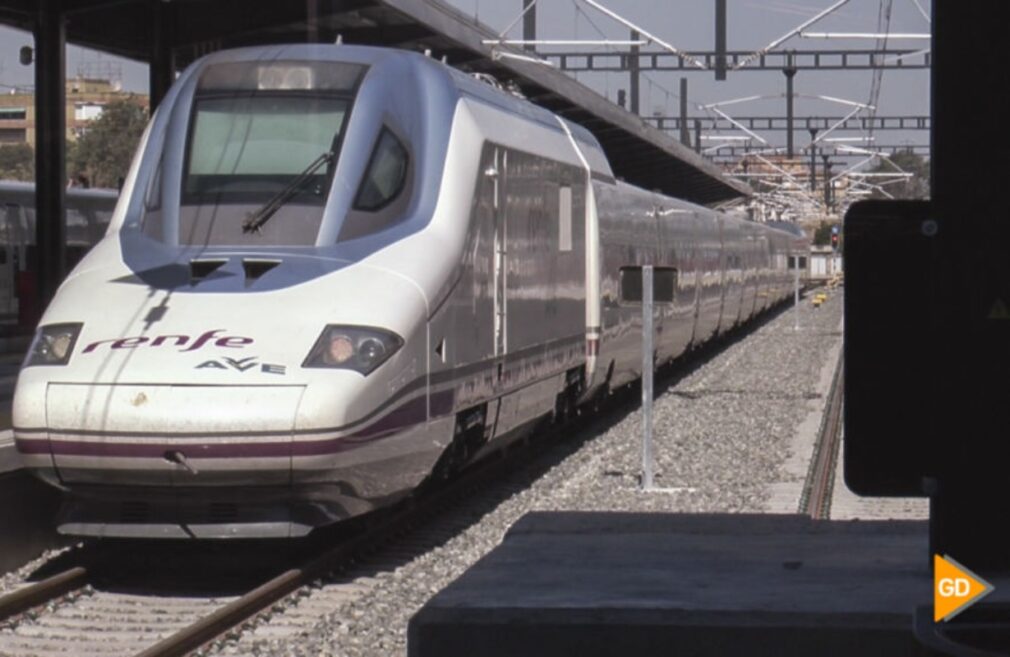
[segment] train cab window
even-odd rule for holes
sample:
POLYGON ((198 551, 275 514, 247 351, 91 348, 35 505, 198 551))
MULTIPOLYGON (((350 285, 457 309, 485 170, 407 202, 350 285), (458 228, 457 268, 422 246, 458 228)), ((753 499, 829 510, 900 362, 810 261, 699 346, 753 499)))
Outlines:
MULTIPOLYGON (((643 284, 642 267, 638 266, 620 268, 620 302, 624 304, 641 303, 643 298, 643 284)), ((677 269, 668 267, 653 267, 653 303, 672 303, 675 299, 675 295, 677 283, 677 269)))
MULTIPOLYGON (((144 218, 144 232, 190 245, 311 246, 316 242, 354 93, 365 68, 358 65, 276 60, 268 62, 224 62, 208 66, 198 81, 186 136, 177 227, 147 225, 176 220, 165 213, 158 213, 158 202, 146 203, 153 216, 144 218)), ((170 186, 163 183, 150 188, 154 194, 171 194, 170 186)))
POLYGON ((409 195, 402 192, 409 186, 411 176, 410 155, 406 146, 390 129, 384 127, 380 133, 367 166, 352 207, 343 220, 337 241, 342 242, 373 234, 391 226, 404 216, 409 195))
POLYGON ((402 144, 390 130, 383 128, 371 157, 363 180, 357 194, 354 205, 355 210, 376 211, 393 201, 402 189, 406 178, 408 158, 407 152, 402 144))

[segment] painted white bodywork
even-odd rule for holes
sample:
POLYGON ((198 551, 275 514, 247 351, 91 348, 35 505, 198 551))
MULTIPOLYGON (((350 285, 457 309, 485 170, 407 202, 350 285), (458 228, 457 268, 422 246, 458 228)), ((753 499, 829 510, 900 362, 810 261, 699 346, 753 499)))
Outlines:
MULTIPOLYGON (((409 228, 357 258, 315 246, 299 250, 205 246, 198 258, 225 260, 220 276, 242 276, 243 259, 274 259, 297 271, 326 272, 276 286, 201 293, 201 284, 163 289, 143 283, 123 255, 137 239, 131 199, 142 192, 146 150, 162 148, 178 125, 178 112, 145 133, 108 233, 64 282, 39 324, 84 323, 71 358, 66 366, 31 366, 21 370, 14 401, 14 434, 27 466, 71 494, 61 530, 76 534, 142 536, 288 536, 374 508, 416 489, 459 435, 462 418, 479 417, 479 452, 530 429, 566 401, 573 403, 640 376, 640 330, 635 305, 622 304, 616 293, 617 268, 639 264, 667 265, 681 270, 677 303, 658 307, 656 346, 663 361, 738 324, 791 293, 790 279, 766 249, 739 258, 742 247, 714 227, 727 223, 756 243, 785 243, 782 235, 614 181, 603 152, 587 132, 416 55, 376 55, 377 49, 332 48, 327 56, 345 52, 383 67, 383 56, 456 90, 439 171, 416 172, 422 181, 438 180, 430 215, 405 220, 409 228), (302 365, 325 325, 377 327, 402 337, 403 347, 369 375, 302 365), (562 219, 550 213, 561 193, 574 214, 569 244, 559 243, 562 219), (152 510, 123 521, 132 505, 152 510), (558 180, 538 178, 534 171, 554 172, 558 180), (697 255, 703 242, 712 252, 707 260, 697 255)), ((165 102, 186 103, 192 68, 165 102)), ((337 233, 331 225, 332 200, 319 235, 337 233)), ((418 161, 425 156, 426 137, 417 136, 418 161)), ((189 266, 190 251, 180 251, 180 267, 189 266)), ((323 51, 305 46, 299 57, 323 51)), ((350 186, 338 173, 335 186, 350 186)))

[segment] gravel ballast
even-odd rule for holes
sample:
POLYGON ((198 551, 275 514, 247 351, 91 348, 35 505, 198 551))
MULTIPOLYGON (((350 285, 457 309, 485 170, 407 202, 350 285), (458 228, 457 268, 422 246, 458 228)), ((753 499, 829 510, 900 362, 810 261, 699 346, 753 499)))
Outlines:
POLYGON ((241 639, 219 647, 222 655, 332 655, 385 657, 405 654, 407 620, 430 598, 498 544, 506 531, 521 515, 534 510, 585 510, 675 512, 796 512, 782 496, 791 484, 781 485, 799 478, 795 463, 807 447, 801 426, 824 400, 823 370, 833 357, 836 363, 841 340, 842 293, 837 290, 822 307, 814 309, 808 300, 802 301, 800 331, 794 330, 794 309, 781 312, 745 337, 732 342, 675 379, 657 379, 654 415, 656 492, 640 491, 642 425, 637 407, 611 413, 585 430, 595 435, 562 441, 535 464, 493 485, 494 491, 446 513, 463 528, 447 540, 437 539, 419 556, 367 571, 367 594, 352 596, 342 593, 327 603, 327 589, 345 590, 356 574, 322 584, 307 594, 280 604, 271 614, 271 623, 302 606, 328 610, 307 626, 300 620, 298 632, 246 632, 241 639))

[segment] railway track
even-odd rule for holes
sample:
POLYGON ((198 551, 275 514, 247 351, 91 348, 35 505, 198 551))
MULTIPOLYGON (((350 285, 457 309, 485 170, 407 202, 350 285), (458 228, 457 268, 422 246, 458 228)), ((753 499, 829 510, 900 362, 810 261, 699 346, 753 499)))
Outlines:
MULTIPOLYGON (((74 654, 157 657, 190 654, 216 640, 220 649, 231 631, 246 624, 259 638, 296 633, 335 604, 368 594, 376 571, 389 571, 462 530, 469 521, 465 518, 439 518, 458 501, 481 495, 480 489, 547 450, 558 432, 552 429, 535 438, 528 449, 507 448, 483 460, 448 483, 392 509, 358 520, 358 528, 341 530, 342 535, 326 547, 326 536, 316 539, 299 565, 262 579, 239 595, 215 594, 200 589, 198 573, 181 574, 177 581, 167 572, 160 577, 168 592, 137 575, 135 581, 125 581, 115 570, 129 547, 113 547, 111 554, 97 555, 89 552, 67 560, 80 562, 37 582, 28 583, 0 599, 0 655, 18 657, 74 654), (257 617, 286 597, 286 616, 280 624, 257 617), (312 583, 325 577, 329 579, 323 596, 313 595, 312 583)), ((133 571, 156 567, 149 557, 133 571)), ((579 431, 579 421, 560 426, 567 431, 579 431)))
POLYGON ((843 379, 844 375, 843 358, 840 352, 822 417, 813 455, 804 485, 799 511, 804 514, 808 514, 814 519, 829 519, 841 441, 842 425, 843 379))
MULTIPOLYGON (((447 484, 392 510, 361 519, 358 526, 317 542, 302 556, 284 561, 275 553, 269 557, 271 562, 298 563, 296 567, 231 585, 216 584, 216 590, 201 589, 200 575, 214 572, 213 566, 191 567, 195 572, 184 572, 187 556, 178 557, 184 564, 159 575, 161 585, 152 584, 149 575, 161 569, 157 555, 132 566, 133 579, 123 582, 119 564, 135 559, 118 548, 103 556, 99 545, 65 569, 38 582, 27 584, 0 599, 0 655, 17 657, 77 654, 157 657, 192 654, 248 655, 257 642, 293 638, 311 629, 317 620, 340 605, 373 594, 380 577, 394 576, 397 568, 465 530, 476 518, 523 487, 513 479, 496 487, 489 485, 529 467, 558 443, 559 433, 585 441, 618 415, 637 406, 638 392, 627 390, 613 397, 606 412, 580 417, 551 431, 540 431, 529 441, 531 448, 507 449, 488 457, 447 484)), ((684 375, 728 343, 750 334, 750 329, 692 354, 660 372, 659 382, 684 375)))

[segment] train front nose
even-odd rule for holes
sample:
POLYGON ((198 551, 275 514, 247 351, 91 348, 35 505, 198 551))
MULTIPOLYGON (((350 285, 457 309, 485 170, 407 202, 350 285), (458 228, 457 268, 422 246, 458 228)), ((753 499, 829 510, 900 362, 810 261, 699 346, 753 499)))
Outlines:
POLYGON ((119 384, 103 386, 49 383, 46 392, 46 412, 49 426, 47 441, 60 480, 67 485, 110 485, 191 487, 237 485, 281 486, 290 484, 292 439, 303 386, 227 386, 119 384))
POLYGON ((44 435, 19 435, 21 451, 49 452, 59 480, 69 490, 57 524, 60 532, 75 535, 176 538, 281 537, 304 534, 311 528, 293 521, 291 502, 291 465, 293 436, 304 385, 224 386, 123 384, 103 386, 49 383, 44 401, 49 425, 44 435))

